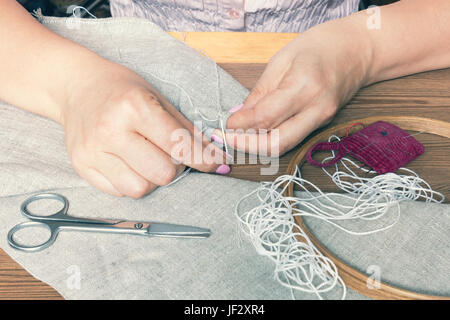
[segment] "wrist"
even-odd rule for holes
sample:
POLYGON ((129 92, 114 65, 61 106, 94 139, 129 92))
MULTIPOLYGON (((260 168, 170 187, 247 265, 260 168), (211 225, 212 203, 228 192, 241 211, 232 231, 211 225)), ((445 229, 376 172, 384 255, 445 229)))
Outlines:
POLYGON ((342 68, 342 72, 348 75, 351 80, 359 87, 363 87, 372 84, 374 71, 374 41, 369 35, 367 24, 368 15, 364 10, 339 20, 334 21, 328 26, 330 30, 336 37, 336 47, 343 49, 335 54, 341 54, 341 63, 337 66, 342 68))
POLYGON ((115 64, 99 56, 95 53, 81 47, 80 50, 73 50, 72 53, 66 55, 69 61, 62 65, 59 75, 61 81, 59 85, 53 89, 51 95, 53 99, 55 107, 54 112, 55 118, 54 120, 64 126, 69 115, 74 108, 79 109, 83 108, 86 101, 90 101, 91 97, 95 97, 99 93, 94 90, 102 83, 111 80, 111 77, 105 76, 105 72, 112 71, 115 64))
POLYGON ((330 83, 335 86, 338 95, 337 99, 337 103, 341 105, 345 104, 360 88, 370 84, 372 80, 373 64, 373 42, 367 35, 366 21, 367 15, 360 12, 342 19, 334 20, 317 26, 309 30, 304 35, 307 37, 306 42, 318 43, 320 54, 324 56, 323 62, 329 71, 328 74, 331 78, 330 83))

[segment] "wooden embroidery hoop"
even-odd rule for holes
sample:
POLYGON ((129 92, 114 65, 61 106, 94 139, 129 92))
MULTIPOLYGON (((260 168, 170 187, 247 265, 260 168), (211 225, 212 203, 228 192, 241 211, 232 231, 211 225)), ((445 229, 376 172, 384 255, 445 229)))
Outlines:
MULTIPOLYGON (((438 120, 420 117, 387 116, 389 117, 369 117, 337 125, 322 132, 311 138, 299 149, 290 162, 286 174, 293 175, 297 166, 300 168, 305 161, 305 156, 308 150, 317 142, 326 141, 333 134, 340 136, 344 135, 347 128, 356 122, 364 124, 365 126, 377 121, 384 121, 389 122, 405 130, 420 131, 424 133, 450 138, 450 123, 438 120)), ((317 248, 327 257, 333 261, 339 270, 339 274, 346 285, 350 288, 364 295, 374 299, 419 299, 448 300, 450 297, 428 295, 415 292, 400 288, 381 282, 379 288, 369 289, 367 285, 368 276, 351 267, 335 256, 317 239, 313 235, 309 230, 300 216, 295 216, 295 221, 304 231, 317 248)), ((294 197, 294 184, 291 183, 286 191, 286 195, 290 197, 294 197)))

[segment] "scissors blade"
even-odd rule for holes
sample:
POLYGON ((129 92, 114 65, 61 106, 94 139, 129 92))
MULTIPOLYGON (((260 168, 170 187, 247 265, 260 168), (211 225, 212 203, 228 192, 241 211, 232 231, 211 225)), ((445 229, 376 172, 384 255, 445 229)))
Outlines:
POLYGON ((191 226, 181 225, 162 223, 152 223, 147 229, 147 234, 151 236, 170 237, 196 238, 205 238, 210 236, 211 232, 209 229, 191 226))

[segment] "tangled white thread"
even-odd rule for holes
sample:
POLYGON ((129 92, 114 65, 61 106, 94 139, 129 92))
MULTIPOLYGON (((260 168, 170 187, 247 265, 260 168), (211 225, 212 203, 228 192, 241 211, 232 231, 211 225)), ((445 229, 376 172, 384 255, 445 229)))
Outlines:
MULTIPOLYGON (((421 199, 428 203, 433 202, 440 203, 446 199, 441 193, 434 191, 428 183, 417 175, 414 171, 406 168, 401 168, 397 171, 408 173, 403 175, 402 174, 390 173, 376 176, 372 178, 359 177, 350 167, 350 165, 366 174, 376 174, 376 172, 371 170, 366 169, 359 166, 353 161, 347 158, 343 158, 340 162, 347 171, 340 171, 337 164, 334 164, 335 172, 331 173, 325 168, 321 168, 333 181, 340 189, 348 193, 358 196, 364 193, 367 195, 372 194, 385 194, 392 198, 393 201, 416 200, 421 199)), ((339 137, 332 135, 329 139, 329 143, 333 140, 341 141, 339 137)), ((332 151, 332 155, 322 161, 325 162, 335 157, 335 151, 332 151)))
POLYGON ((291 289, 292 298, 294 298, 294 290, 314 293, 322 300, 322 294, 332 290, 339 282, 343 289, 342 299, 346 296, 346 287, 338 274, 337 269, 333 262, 322 254, 314 245, 304 231, 295 224, 292 207, 287 199, 283 196, 282 191, 277 188, 277 182, 281 182, 287 176, 283 176, 273 183, 263 182, 259 188, 242 198, 236 205, 236 214, 239 220, 241 229, 250 239, 259 254, 269 257, 275 264, 274 278, 282 285, 291 289), (240 207, 243 201, 253 195, 257 195, 260 205, 248 211, 240 212, 240 207))
POLYGON ((217 114, 215 118, 209 118, 203 114, 199 108, 197 107, 194 109, 196 113, 200 115, 203 120, 209 122, 219 122, 221 132, 224 140, 224 144, 225 152, 230 155, 225 131, 225 124, 223 120, 223 113, 221 104, 220 99, 220 80, 219 69, 217 63, 209 57, 206 52, 200 49, 196 49, 201 53, 209 59, 213 64, 215 69, 216 81, 216 102, 217 114))
MULTIPOLYGON (((82 18, 82 14, 80 13, 75 13, 77 12, 76 10, 80 11, 83 10, 90 16, 95 19, 97 19, 97 17, 92 14, 89 10, 82 6, 74 5, 75 6, 71 6, 67 9, 70 10, 71 8, 72 12, 72 16, 78 18, 82 18)), ((69 13, 68 11, 67 13, 69 13)))
MULTIPOLYGON (((330 291, 340 284, 342 288, 342 299, 346 298, 346 288, 337 271, 335 264, 317 249, 304 231, 294 221, 295 216, 307 216, 320 219, 352 235, 365 235, 385 230, 393 226, 400 219, 400 201, 423 199, 427 202, 443 202, 445 198, 442 194, 431 189, 428 183, 411 170, 404 168, 399 169, 409 174, 405 175, 390 173, 368 178, 358 176, 355 171, 360 170, 365 174, 374 172, 362 168, 349 158, 343 158, 340 163, 346 171, 341 171, 336 163, 334 173, 330 173, 327 169, 323 169, 336 185, 348 194, 331 193, 325 194, 314 184, 302 178, 298 167, 293 175, 282 175, 273 182, 263 182, 258 189, 241 198, 236 206, 235 211, 242 232, 247 235, 259 254, 269 257, 275 264, 274 276, 279 283, 291 289, 291 294, 294 299, 294 289, 315 294, 322 300, 322 294, 330 291), (395 217, 387 225, 367 231, 353 231, 341 225, 341 221, 363 221, 378 220, 387 213, 392 206, 397 206, 395 217), (249 210, 241 210, 244 201, 255 196, 258 200, 259 205, 249 210), (302 191, 297 196, 291 197, 283 195, 291 183, 302 191)), ((335 156, 333 151, 331 156, 323 160, 324 162, 335 156)), ((340 139, 333 135, 329 140, 340 139)))

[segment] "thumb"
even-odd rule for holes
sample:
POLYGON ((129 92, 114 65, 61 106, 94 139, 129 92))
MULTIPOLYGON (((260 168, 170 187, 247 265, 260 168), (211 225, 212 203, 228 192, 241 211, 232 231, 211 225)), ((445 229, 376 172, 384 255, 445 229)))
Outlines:
POLYGON ((294 105, 296 96, 291 90, 281 89, 276 89, 264 96, 254 107, 243 110, 242 109, 232 115, 227 122, 227 127, 230 129, 265 129, 270 130, 276 127, 294 114, 295 110, 294 105))
POLYGON ((285 68, 276 59, 266 66, 264 71, 247 97, 244 101, 243 106, 241 109, 242 110, 253 108, 258 102, 270 92, 276 89, 282 80, 285 73, 285 68))
POLYGON ((243 106, 231 116, 227 122, 227 128, 236 128, 241 126, 246 127, 251 127, 255 124, 254 114, 254 109, 251 113, 251 109, 258 105, 272 93, 276 90, 282 81, 285 75, 289 71, 290 65, 289 60, 282 57, 277 57, 277 55, 272 58, 250 93, 244 101, 243 106), (250 115, 250 119, 246 117, 250 115))
POLYGON ((270 95, 270 89, 271 83, 268 81, 269 77, 265 71, 249 94, 246 99, 245 99, 241 108, 236 107, 237 111, 233 112, 227 121, 227 128, 229 129, 246 128, 251 127, 254 123, 254 107, 264 100, 265 96, 270 95))
POLYGON ((270 92, 274 90, 278 87, 285 75, 288 71, 291 65, 290 60, 285 55, 275 54, 265 68, 263 72, 253 88, 250 93, 244 101, 243 110, 248 109, 253 107, 265 96, 270 92))
POLYGON ((267 84, 262 81, 261 82, 261 78, 251 91, 244 101, 243 106, 240 110, 244 110, 252 108, 268 93, 267 84))

